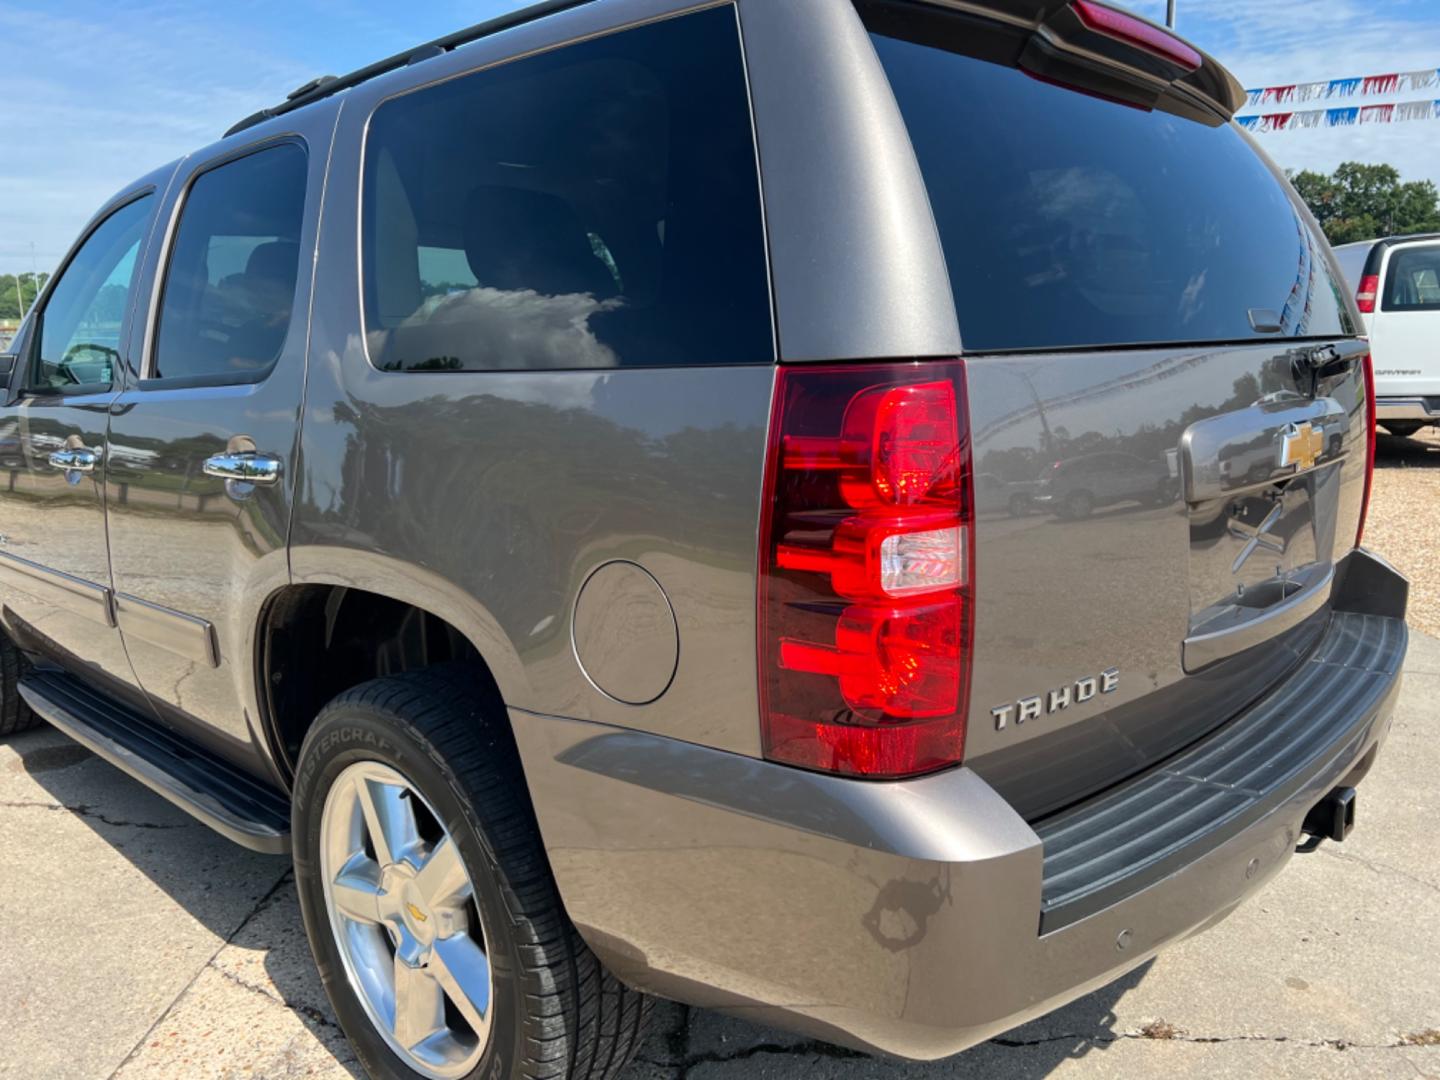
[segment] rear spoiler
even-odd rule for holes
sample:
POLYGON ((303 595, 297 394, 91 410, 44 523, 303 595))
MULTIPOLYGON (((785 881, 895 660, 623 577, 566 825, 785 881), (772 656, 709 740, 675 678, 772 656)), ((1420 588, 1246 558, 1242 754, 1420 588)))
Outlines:
POLYGON ((1228 122, 1248 100, 1243 86, 1222 64, 1166 29, 1135 14, 1090 0, 855 0, 856 6, 870 29, 1020 68, 1035 77, 1140 108, 1168 111, 1213 126, 1228 122))

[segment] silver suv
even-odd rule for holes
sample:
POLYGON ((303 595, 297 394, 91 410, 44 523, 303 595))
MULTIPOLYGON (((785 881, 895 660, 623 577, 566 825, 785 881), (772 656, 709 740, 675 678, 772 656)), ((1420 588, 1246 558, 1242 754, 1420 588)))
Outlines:
POLYGON ((1090 990, 1219 919, 1279 871, 1303 837, 1344 839, 1388 721, 1406 644, 1406 582, 1361 545, 1372 463, 1373 394, 1359 314, 1304 206, 1230 119, 1245 94, 1216 62, 1151 24, 1088 0, 604 0, 544 4, 294 93, 209 146, 126 187, 86 228, 16 341, 0 423, 16 440, 0 490, 3 732, 45 718, 244 846, 293 854, 306 928, 336 1014, 374 1077, 615 1077, 658 994, 912 1060, 947 1056, 1090 990))

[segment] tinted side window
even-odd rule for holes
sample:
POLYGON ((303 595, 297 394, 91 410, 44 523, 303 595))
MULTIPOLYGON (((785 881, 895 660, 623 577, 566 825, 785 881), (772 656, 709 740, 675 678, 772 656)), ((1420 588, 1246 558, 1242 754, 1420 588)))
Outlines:
POLYGON ((766 261, 754 145, 734 11, 721 7, 581 43, 411 93, 381 105, 371 120, 365 160, 363 222, 364 310, 370 358, 385 370, 499 370, 770 362, 773 351, 766 261))
POLYGON ((139 247, 149 225, 154 199, 147 195, 118 209, 96 228, 75 255, 53 287, 40 316, 38 339, 25 389, 35 394, 101 392, 110 386, 119 357, 121 327, 127 310, 139 247))
POLYGON ((245 156, 204 172, 193 183, 183 206, 168 265, 157 326, 152 378, 210 377, 239 382, 261 379, 278 358, 289 331, 298 275, 307 172, 305 151, 287 142, 245 156))
POLYGON ((1391 255, 1384 292, 1382 311, 1440 311, 1440 246, 1430 247, 1415 247, 1397 250, 1391 255))

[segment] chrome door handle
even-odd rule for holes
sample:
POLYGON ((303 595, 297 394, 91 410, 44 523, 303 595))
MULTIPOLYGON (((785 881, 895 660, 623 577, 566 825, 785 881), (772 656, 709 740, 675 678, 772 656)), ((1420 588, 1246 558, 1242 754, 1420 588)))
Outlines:
POLYGON ((257 485, 271 485, 279 480, 282 462, 279 458, 254 452, 227 452, 214 455, 204 461, 203 470, 205 475, 257 485))
POLYGON ((93 472, 99 456, 96 452, 86 449, 63 449, 51 453, 48 457, 48 461, 51 466, 67 471, 93 472))

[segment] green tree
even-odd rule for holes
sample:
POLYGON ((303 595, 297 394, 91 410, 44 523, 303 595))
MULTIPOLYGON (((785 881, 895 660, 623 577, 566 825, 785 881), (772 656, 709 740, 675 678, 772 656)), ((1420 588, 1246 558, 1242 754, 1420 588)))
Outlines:
POLYGON ((8 274, 0 274, 0 320, 11 320, 20 318, 22 295, 24 311, 28 313, 35 299, 50 276, 45 273, 38 274, 23 273, 18 275, 8 274))
POLYGON ((1440 231, 1440 193, 1432 180, 1402 182, 1398 171, 1392 166, 1348 162, 1340 165, 1331 176, 1307 170, 1291 174, 1292 181, 1320 223, 1331 243, 1336 245, 1388 236, 1440 231))

